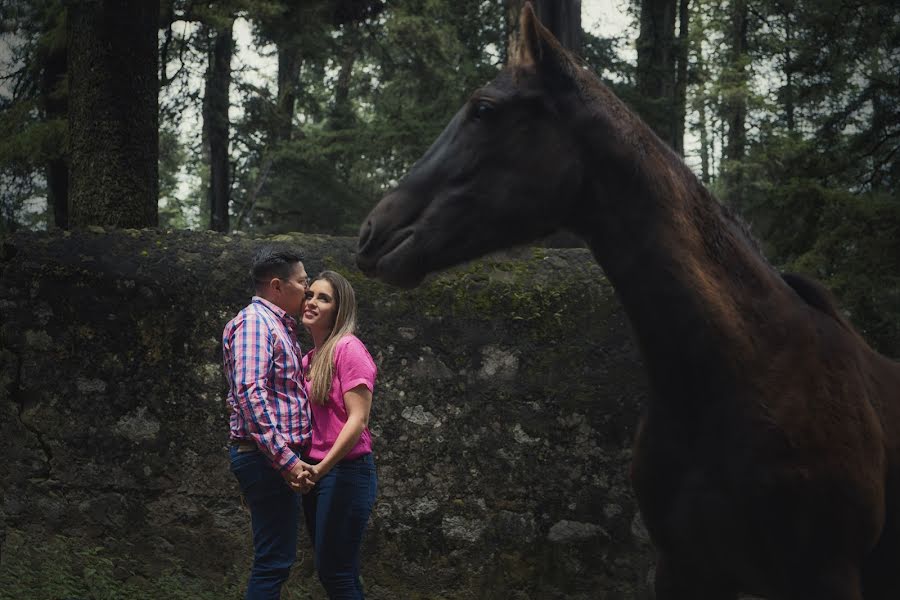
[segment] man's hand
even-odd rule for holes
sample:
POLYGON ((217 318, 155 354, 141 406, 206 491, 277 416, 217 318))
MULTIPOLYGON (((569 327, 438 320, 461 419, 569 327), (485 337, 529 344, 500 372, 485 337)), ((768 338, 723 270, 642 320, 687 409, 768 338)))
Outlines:
POLYGON ((299 460, 285 476, 286 481, 294 491, 305 494, 314 486, 317 479, 317 474, 314 465, 311 465, 301 460, 299 460))

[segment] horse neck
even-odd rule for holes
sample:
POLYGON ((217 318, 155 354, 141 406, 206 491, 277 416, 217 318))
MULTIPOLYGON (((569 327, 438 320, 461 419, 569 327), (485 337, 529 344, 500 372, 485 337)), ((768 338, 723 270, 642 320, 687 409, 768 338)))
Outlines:
POLYGON ((586 179, 575 228, 585 239, 616 290, 638 338, 653 389, 672 391, 696 401, 728 393, 737 379, 765 359, 766 341, 773 339, 762 321, 774 320, 787 288, 775 271, 764 260, 738 224, 727 215, 681 160, 638 121, 636 131, 620 132, 615 149, 610 151, 610 132, 607 126, 592 136, 587 129, 585 156, 600 157, 603 162, 586 179))

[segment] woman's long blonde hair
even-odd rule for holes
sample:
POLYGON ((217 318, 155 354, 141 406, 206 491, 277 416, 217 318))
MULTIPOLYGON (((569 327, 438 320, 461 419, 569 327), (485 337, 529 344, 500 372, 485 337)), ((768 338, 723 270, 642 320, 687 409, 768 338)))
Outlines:
POLYGON ((320 405, 324 405, 328 399, 334 374, 334 354, 336 345, 341 338, 347 335, 354 334, 356 329, 357 309, 354 290, 348 280, 337 272, 326 270, 319 274, 313 281, 324 280, 330 284, 334 293, 334 301, 337 307, 334 325, 320 348, 316 349, 308 374, 311 383, 310 388, 310 399, 320 405))

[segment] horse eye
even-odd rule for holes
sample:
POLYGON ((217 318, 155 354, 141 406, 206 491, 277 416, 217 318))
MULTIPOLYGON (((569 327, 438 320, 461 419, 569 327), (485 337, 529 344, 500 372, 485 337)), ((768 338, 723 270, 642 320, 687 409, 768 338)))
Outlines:
POLYGON ((475 104, 473 115, 474 119, 483 119, 488 117, 495 111, 495 107, 492 103, 485 101, 480 101, 475 104))

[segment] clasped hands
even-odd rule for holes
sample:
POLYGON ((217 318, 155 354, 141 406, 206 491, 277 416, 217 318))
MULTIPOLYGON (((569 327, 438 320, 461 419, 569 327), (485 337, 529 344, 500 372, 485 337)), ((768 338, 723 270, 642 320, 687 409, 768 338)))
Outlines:
POLYGON ((289 471, 284 474, 284 477, 289 486, 296 492, 304 494, 311 490, 318 480, 320 475, 317 470, 316 465, 312 465, 298 459, 297 463, 289 471))

